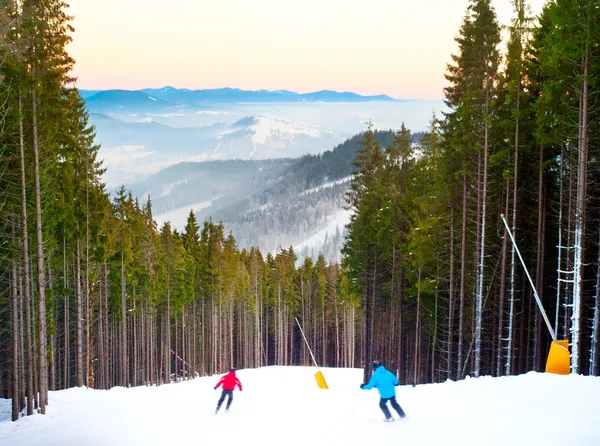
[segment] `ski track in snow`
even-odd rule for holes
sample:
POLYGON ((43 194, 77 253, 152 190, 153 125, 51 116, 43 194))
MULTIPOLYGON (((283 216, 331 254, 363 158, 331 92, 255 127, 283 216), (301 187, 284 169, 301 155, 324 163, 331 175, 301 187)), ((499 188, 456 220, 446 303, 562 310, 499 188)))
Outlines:
POLYGON ((574 375, 562 376, 531 372, 524 375, 498 378, 484 377, 440 384, 397 387, 397 399, 409 417, 392 423, 384 423, 376 390, 365 391, 358 389, 363 377, 360 369, 322 369, 330 390, 318 389, 313 376, 316 367, 271 367, 241 370, 236 373, 243 384, 244 392, 236 391, 230 413, 213 414, 220 391, 212 390, 221 375, 157 387, 115 388, 108 391, 76 388, 50 393, 47 414, 24 417, 14 423, 10 421, 10 400, 0 400, 0 442, 3 446, 32 445, 57 446, 114 446, 127 445, 162 446, 169 444, 277 445, 346 446, 385 445, 504 446, 508 445, 579 446, 597 446, 600 442, 600 430, 596 427, 600 414, 600 378, 574 375))
POLYGON ((297 245, 293 246, 294 252, 299 253, 306 247, 310 249, 314 247, 320 249, 323 245, 326 235, 330 238, 335 237, 336 227, 339 227, 340 232, 343 232, 344 226, 350 222, 351 211, 343 209, 328 217, 328 222, 326 226, 297 245))

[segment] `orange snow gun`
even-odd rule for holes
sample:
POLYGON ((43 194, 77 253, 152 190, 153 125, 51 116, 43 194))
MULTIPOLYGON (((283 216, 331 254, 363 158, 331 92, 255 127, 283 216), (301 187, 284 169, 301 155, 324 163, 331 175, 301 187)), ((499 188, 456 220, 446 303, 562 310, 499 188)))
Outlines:
POLYGON ((546 313, 543 307, 535 286, 515 241, 512 233, 503 214, 501 214, 501 218, 505 226, 517 254, 532 288, 536 302, 552 338, 552 342, 547 359, 545 371, 548 373, 566 375, 570 374, 570 353, 568 347, 568 340, 558 340, 556 334, 549 321, 546 313))

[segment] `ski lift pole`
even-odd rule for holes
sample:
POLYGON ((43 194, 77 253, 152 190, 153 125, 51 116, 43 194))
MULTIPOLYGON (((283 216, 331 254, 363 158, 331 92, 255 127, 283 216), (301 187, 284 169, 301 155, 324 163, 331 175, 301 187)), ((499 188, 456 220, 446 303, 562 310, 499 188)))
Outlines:
POLYGON ((524 270, 533 290, 535 299, 552 338, 554 342, 557 342, 557 338, 556 334, 551 325, 549 321, 546 313, 543 307, 535 286, 527 268, 516 243, 514 239, 513 235, 509 227, 503 213, 500 216, 504 224, 520 260, 524 270))
POLYGON ((318 387, 324 389, 328 389, 328 387, 324 377, 320 370, 312 351, 310 347, 300 324, 296 316, 295 319, 309 351, 312 359, 317 370, 314 376, 317 382, 318 387))

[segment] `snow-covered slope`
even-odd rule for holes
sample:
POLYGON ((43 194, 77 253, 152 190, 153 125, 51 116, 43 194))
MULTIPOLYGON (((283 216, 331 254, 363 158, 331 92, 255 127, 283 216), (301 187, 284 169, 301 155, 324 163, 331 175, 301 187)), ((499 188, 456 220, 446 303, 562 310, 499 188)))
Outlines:
MULTIPOLYGON (((344 241, 336 241, 335 238, 338 233, 343 234, 346 226, 350 221, 352 212, 345 209, 338 209, 332 214, 327 216, 327 222, 324 227, 320 227, 314 228, 313 234, 294 246, 294 252, 298 254, 297 265, 301 264, 305 257, 310 257, 314 260, 327 244, 327 242, 337 243, 333 248, 335 256, 333 260, 341 261, 341 245, 344 241)), ((333 259, 326 258, 327 262, 333 259)))
POLYGON ((14 423, 9 420, 9 400, 0 400, 0 443, 4 446, 31 445, 58 446, 111 446, 126 445, 163 446, 167 444, 277 445, 346 446, 385 445, 504 446, 508 445, 579 446, 597 446, 600 442, 600 430, 596 427, 600 416, 600 377, 562 376, 535 373, 505 378, 485 377, 441 384, 397 387, 397 399, 409 417, 393 423, 384 423, 376 390, 361 391, 362 369, 322 369, 330 390, 317 389, 313 375, 316 369, 312 367, 267 367, 258 369, 240 370, 237 374, 243 385, 243 392, 236 391, 230 413, 213 414, 219 393, 212 390, 220 376, 198 378, 192 381, 156 387, 120 388, 104 391, 79 388, 50 393, 50 404, 47 415, 26 417, 14 423))
MULTIPOLYGON (((212 203, 212 200, 208 200, 199 202, 188 205, 154 216, 154 218, 159 228, 167 221, 169 221, 172 228, 183 231, 187 222, 187 219, 191 210, 197 212, 202 209, 210 207, 212 203)), ((215 197, 216 200, 219 197, 215 197)))
POLYGON ((267 116, 245 117, 223 129, 217 136, 218 142, 212 156, 220 158, 252 158, 256 159, 269 158, 291 157, 322 152, 341 142, 348 135, 342 135, 336 132, 318 127, 267 116))

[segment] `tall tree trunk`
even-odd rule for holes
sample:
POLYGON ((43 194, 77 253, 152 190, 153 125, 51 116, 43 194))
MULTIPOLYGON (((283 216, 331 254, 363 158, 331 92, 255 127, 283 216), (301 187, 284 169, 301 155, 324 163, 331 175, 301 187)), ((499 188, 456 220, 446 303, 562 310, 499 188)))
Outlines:
POLYGON ((120 386, 127 387, 127 333, 126 300, 126 289, 125 274, 124 253, 121 251, 121 317, 120 326, 121 330, 120 361, 120 386))
POLYGON ((134 286, 133 301, 133 317, 132 326, 133 344, 133 348, 132 363, 133 361, 132 370, 132 384, 134 387, 138 385, 137 375, 138 371, 138 357, 137 328, 137 322, 138 318, 136 312, 136 303, 135 288, 134 286))
POLYGON ((454 324, 455 300, 454 293, 455 295, 454 272, 455 267, 454 256, 454 248, 455 244, 454 235, 454 204, 451 205, 450 224, 450 260, 449 283, 448 310, 448 326, 447 349, 447 378, 451 380, 453 368, 453 354, 454 324))
MULTIPOLYGON (((505 375, 509 376, 512 372, 512 360, 513 328, 516 285, 515 280, 515 271, 516 267, 515 262, 515 247, 511 243, 511 264, 510 281, 509 304, 508 330, 507 341, 507 347, 505 365, 505 375)), ((513 181, 512 224, 511 231, 516 242, 516 231, 518 200, 518 158, 519 154, 518 147, 518 131, 515 134, 515 144, 513 168, 513 181)))
POLYGON ((592 328, 591 341, 589 367, 588 374, 591 376, 597 376, 598 372, 598 339, 600 327, 600 243, 599 245, 599 251, 597 267, 595 300, 593 321, 592 322, 592 328))
POLYGON ((371 295, 371 291, 372 283, 371 285, 369 266, 365 266, 364 270, 365 279, 364 296, 365 314, 364 337, 363 341, 364 345, 364 354, 363 365, 364 369, 363 374, 363 382, 368 383, 370 376, 370 362, 372 359, 372 344, 370 341, 372 337, 372 316, 371 295))
MULTIPOLYGON (((25 337, 26 349, 25 353, 27 370, 26 377, 27 415, 33 415, 33 357, 31 348, 32 344, 32 336, 31 331, 32 325, 30 308, 31 304, 30 277, 29 240, 27 208, 27 193, 25 165, 24 136, 23 123, 22 118, 19 123, 20 160, 21 168, 21 196, 22 204, 21 208, 22 230, 23 270, 23 294, 22 298, 25 309, 25 337)), ((22 115, 22 101, 21 92, 19 89, 18 94, 19 114, 22 115)))
POLYGON ((460 379, 463 356, 464 323, 464 309, 466 294, 466 235, 467 205, 467 176, 466 171, 463 174, 463 185, 462 222, 461 245, 461 262, 460 295, 459 322, 459 333, 457 357, 457 370, 456 379, 460 379))
POLYGON ((108 306, 109 284, 109 271, 108 266, 106 260, 104 262, 104 279, 106 285, 104 291, 105 291, 104 300, 104 316, 105 338, 101 341, 104 342, 104 368, 105 388, 110 388, 111 386, 109 370, 109 329, 108 306))
POLYGON ((104 330, 103 326, 104 324, 103 311, 104 289, 109 285, 105 282, 103 274, 100 277, 99 282, 100 286, 98 304, 98 328, 96 346, 97 344, 97 357, 98 361, 97 368, 97 375, 94 387, 100 389, 106 389, 104 371, 104 330))
POLYGON ((561 147, 559 178, 560 187, 559 192, 559 208, 558 231, 557 268, 556 298, 555 321, 554 331, 558 336, 559 330, 559 326, 561 302, 561 289, 563 285, 563 280, 560 276, 563 274, 562 263, 563 239, 562 235, 563 215, 563 192, 564 186, 563 182, 564 168, 564 146, 561 147))
POLYGON ((17 288, 17 270, 15 262, 12 260, 11 289, 11 350, 10 373, 11 378, 10 395, 12 402, 12 421, 16 421, 19 417, 21 393, 19 387, 19 327, 19 319, 18 310, 19 306, 17 288))
POLYGON ((84 385, 83 374, 83 311, 82 297, 81 276, 80 243, 78 240, 76 243, 76 303, 77 307, 76 312, 76 380, 77 380, 76 384, 79 388, 84 385))
POLYGON ((19 340, 20 344, 19 347, 20 351, 18 368, 21 372, 19 377, 20 403, 20 410, 24 410, 27 406, 26 391, 27 393, 26 385, 28 377, 27 375, 31 369, 31 363, 26 367, 25 351, 26 353, 24 329, 25 323, 25 314, 23 294, 23 277, 20 277, 19 286, 19 293, 20 295, 18 312, 19 316, 19 340))
MULTIPOLYGON (((432 337, 431 348, 431 379, 433 382, 437 382, 436 375, 436 348, 437 340, 438 318, 438 310, 439 290, 439 286, 436 286, 434 308, 434 324, 432 337)), ((440 278, 440 273, 439 275, 440 266, 439 253, 437 256, 437 267, 436 280, 439 284, 440 278)))
MULTIPOLYGON (((501 369, 503 345, 503 341, 502 336, 504 328, 504 320, 506 285, 507 253, 507 245, 509 236, 505 228, 504 231, 502 246, 502 258, 499 298, 498 322, 497 333, 496 369, 496 377, 501 376, 501 369)), ((508 215, 510 198, 510 188, 509 179, 506 182, 505 215, 508 215)))
MULTIPOLYGON (((35 196, 36 212, 37 246, 37 267, 38 278, 37 282, 38 292, 38 326, 39 348, 39 390, 40 394, 39 401, 42 415, 46 413, 47 397, 47 381, 46 340, 47 339, 46 326, 45 274, 44 255, 42 223, 41 193, 40 178, 39 153, 37 115, 37 104, 36 87, 32 87, 32 117, 33 143, 35 174, 35 196)), ((34 70, 32 68, 32 79, 36 79, 34 70)))
POLYGON ((63 329, 64 327, 63 338, 64 361, 63 372, 63 388, 70 388, 70 355, 69 324, 70 320, 69 309, 69 297, 67 283, 68 268, 66 258, 66 238, 63 233, 63 290, 65 290, 63 316, 63 329))
POLYGON ((86 166, 86 238, 85 269, 86 273, 85 278, 85 306, 86 336, 86 350, 85 373, 86 371, 85 384, 88 386, 93 386, 91 375, 90 350, 91 347, 90 342, 90 325, 91 321, 90 306, 90 281, 89 272, 90 268, 89 261, 90 234, 89 227, 89 215, 90 211, 89 206, 89 190, 90 180, 89 151, 86 150, 85 160, 86 166))
MULTIPOLYGON (((545 239, 545 204, 544 181, 544 148, 540 145, 539 162, 539 171, 538 210, 538 225, 537 229, 538 233, 537 242, 537 257, 536 262, 537 266, 536 273, 536 287, 540 301, 543 302, 544 294, 544 269, 545 247, 544 241, 545 239)), ((542 339, 542 321, 541 312, 535 310, 535 320, 534 365, 536 371, 543 371, 542 339)))
POLYGON ((421 278, 421 268, 419 268, 418 273, 418 282, 419 284, 417 288, 417 306, 416 317, 415 340, 414 365, 413 380, 413 385, 420 384, 419 375, 420 349, 420 318, 421 296, 421 290, 420 286, 421 278))
POLYGON ((573 310, 571 333, 572 346, 571 363, 571 372, 577 374, 580 366, 581 316, 581 309, 583 274, 585 227, 585 219, 587 192, 588 137, 588 74, 589 56, 586 52, 582 61, 583 74, 582 78, 579 132, 578 157, 577 186, 575 242, 574 249, 574 277, 573 310))
POLYGON ((479 249, 480 251, 478 269, 478 288, 476 298, 476 316, 475 339, 475 355, 474 374, 476 378, 480 375, 481 355, 482 319, 483 290, 484 272, 485 248, 486 213, 487 195, 488 168, 489 146, 489 127, 487 120, 489 113, 489 78, 486 81, 486 100, 485 105, 484 128, 483 181, 481 203, 481 225, 480 244, 479 249))

